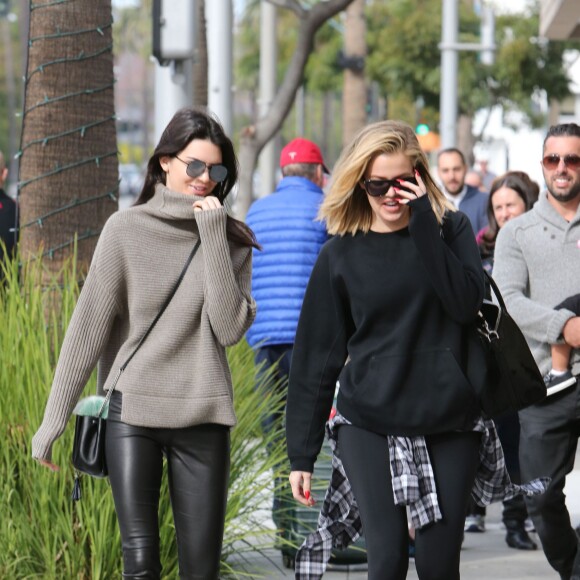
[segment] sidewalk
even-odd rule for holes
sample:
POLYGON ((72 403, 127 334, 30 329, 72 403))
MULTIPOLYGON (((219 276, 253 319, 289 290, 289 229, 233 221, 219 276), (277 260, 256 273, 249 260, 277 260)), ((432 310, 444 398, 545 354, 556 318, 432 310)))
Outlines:
MULTIPOLYGON (((558 580, 559 576, 547 563, 540 546, 538 550, 531 552, 516 550, 508 547, 504 541, 505 531, 501 523, 501 502, 488 507, 485 533, 466 533, 461 556, 461 576, 463 580, 558 580)), ((265 579, 275 579, 294 578, 293 571, 283 567, 280 551, 271 550, 264 556, 256 556, 254 572, 260 574, 265 579)), ((568 506, 574 527, 580 523, 580 452, 576 460, 576 468, 568 478, 565 490, 568 506)), ((346 569, 328 571, 324 576, 324 580, 367 580, 366 570, 346 569)), ((413 559, 409 567, 408 580, 418 580, 413 559)), ((536 541, 538 536, 531 534, 536 541)))

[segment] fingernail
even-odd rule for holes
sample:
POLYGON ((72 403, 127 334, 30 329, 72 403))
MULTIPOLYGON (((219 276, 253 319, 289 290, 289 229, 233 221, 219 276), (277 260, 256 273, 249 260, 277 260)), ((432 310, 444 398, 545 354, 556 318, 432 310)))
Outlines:
POLYGON ((396 187, 393 187, 394 191, 398 193, 400 192, 400 189, 396 187))
POLYGON ((417 169, 415 169, 415 172, 414 170, 416 176, 419 176, 419 173, 417 169))
POLYGON ((304 497, 308 500, 309 500, 311 495, 309 490, 304 492, 304 497))

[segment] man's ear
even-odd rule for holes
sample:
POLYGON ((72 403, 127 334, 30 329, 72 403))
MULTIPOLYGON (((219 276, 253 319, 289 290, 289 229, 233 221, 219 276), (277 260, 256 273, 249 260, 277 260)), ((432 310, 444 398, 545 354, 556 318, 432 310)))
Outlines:
POLYGON ((0 175, 0 184, 3 184, 6 180, 9 172, 7 167, 5 167, 2 171, 0 175))
POLYGON ((323 188, 324 182, 324 173, 323 166, 319 164, 317 167, 317 175, 318 185, 323 188))

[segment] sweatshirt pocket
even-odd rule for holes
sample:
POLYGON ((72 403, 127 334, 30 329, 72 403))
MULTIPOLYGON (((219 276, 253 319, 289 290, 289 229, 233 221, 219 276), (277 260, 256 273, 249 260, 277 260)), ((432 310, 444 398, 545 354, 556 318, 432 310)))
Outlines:
POLYGON ((474 391, 449 348, 437 349, 419 349, 413 352, 398 355, 376 356, 371 358, 368 373, 358 386, 350 403, 355 408, 361 419, 380 432, 398 435, 422 435, 468 428, 470 423, 478 414, 477 398, 474 391))

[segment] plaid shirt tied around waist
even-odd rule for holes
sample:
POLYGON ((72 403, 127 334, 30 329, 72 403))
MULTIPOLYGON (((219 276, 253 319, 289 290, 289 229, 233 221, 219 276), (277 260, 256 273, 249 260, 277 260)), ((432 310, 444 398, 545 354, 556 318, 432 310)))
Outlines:
MULTIPOLYGON (((348 420, 338 413, 326 424, 326 432, 332 451, 332 474, 318 520, 318 529, 307 537, 297 553, 295 563, 295 580, 317 580, 322 578, 333 549, 343 550, 360 537, 362 528, 358 507, 338 452, 337 443, 338 426, 351 424, 348 420)), ((421 436, 413 437, 387 436, 388 442, 393 493, 395 504, 408 506, 413 526, 417 529, 442 519, 438 501, 434 475, 425 439, 421 436)), ((479 506, 486 506, 494 502, 510 499, 519 494, 531 496, 544 493, 551 478, 539 478, 521 485, 512 484, 506 468, 502 447, 493 421, 479 418, 473 427, 473 431, 483 433, 479 450, 480 462, 472 490, 472 497, 479 506)))

